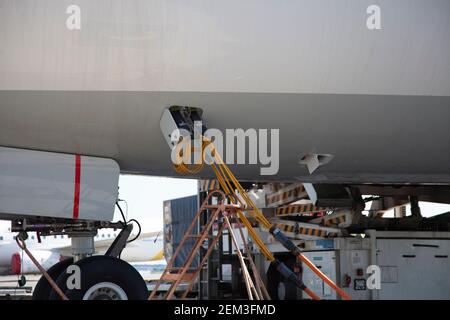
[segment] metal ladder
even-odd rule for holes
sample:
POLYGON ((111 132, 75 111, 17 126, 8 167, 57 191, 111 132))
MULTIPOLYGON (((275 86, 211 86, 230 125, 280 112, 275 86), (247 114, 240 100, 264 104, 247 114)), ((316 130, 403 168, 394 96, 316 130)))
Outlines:
MULTIPOLYGON (((223 243, 227 237, 226 227, 222 233, 222 237, 220 237, 215 247, 207 259, 199 274, 198 281, 198 299, 203 300, 208 300, 213 296, 216 300, 219 296, 223 272, 222 266, 223 262, 223 243)), ((201 190, 201 184, 199 181, 199 201, 201 204, 209 192, 201 190)), ((205 211, 200 219, 199 228, 202 228, 207 222, 207 215, 205 211)), ((202 250, 200 257, 200 260, 204 255, 206 250, 202 250)), ((219 220, 218 225, 218 229, 224 222, 219 220)), ((214 190, 218 188, 211 188, 209 191, 214 190)))
POLYGON ((226 204, 226 195, 220 191, 215 191, 208 194, 195 216, 167 265, 166 268, 149 296, 149 300, 156 298, 157 291, 161 284, 165 282, 170 283, 170 287, 162 298, 167 300, 172 299, 178 286, 182 283, 187 283, 187 287, 179 297, 185 299, 193 287, 199 274, 208 258, 221 236, 226 224, 222 224, 216 235, 211 235, 214 223, 225 216, 236 207, 234 205, 226 204), (174 262, 181 251, 187 240, 192 238, 196 240, 182 267, 173 267, 174 262), (208 216, 207 220, 202 229, 198 234, 194 233, 195 226, 198 225, 202 213, 208 216), (206 252, 202 257, 197 267, 192 267, 193 262, 198 255, 202 247, 206 246, 206 252), (218 201, 216 205, 209 204, 211 197, 217 197, 218 201))

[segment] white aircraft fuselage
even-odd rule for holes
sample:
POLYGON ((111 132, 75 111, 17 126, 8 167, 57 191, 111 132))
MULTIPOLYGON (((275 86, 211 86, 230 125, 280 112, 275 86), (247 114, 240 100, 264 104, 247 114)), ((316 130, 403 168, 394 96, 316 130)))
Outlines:
MULTIPOLYGON (((223 130, 230 128, 280 129, 280 163, 277 175, 260 177, 259 165, 235 165, 230 167, 239 179, 345 183, 450 183, 450 53, 450 2, 446 0, 421 1, 417 0, 379 1, 381 29, 368 27, 370 2, 354 0, 345 2, 329 0, 269 1, 153 1, 141 0, 97 2, 78 0, 80 24, 72 23, 78 12, 68 10, 69 3, 52 0, 4 1, 0 0, 0 146, 82 154, 115 159, 124 173, 167 176, 178 176, 172 168, 169 149, 160 130, 159 121, 164 108, 174 105, 201 107, 207 127, 223 130), (335 158, 311 174, 299 162, 302 156, 310 153, 332 154, 335 158)), ((204 170, 197 177, 213 177, 212 171, 204 170)))

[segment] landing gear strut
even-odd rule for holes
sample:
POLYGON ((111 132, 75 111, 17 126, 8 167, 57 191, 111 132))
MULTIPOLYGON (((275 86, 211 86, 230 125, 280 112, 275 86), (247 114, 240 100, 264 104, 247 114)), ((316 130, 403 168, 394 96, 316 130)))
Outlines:
MULTIPOLYGON (((147 299, 149 293, 145 281, 137 270, 126 262, 118 258, 125 246, 132 229, 132 224, 126 225, 122 223, 111 223, 107 227, 113 226, 122 229, 118 236, 103 256, 91 256, 95 253, 94 242, 94 237, 98 229, 94 227, 88 228, 84 225, 78 225, 71 229, 57 229, 61 224, 49 223, 48 225, 19 223, 17 227, 22 235, 21 242, 27 238, 26 231, 36 231, 47 235, 57 233, 70 235, 72 239, 72 253, 74 258, 63 260, 53 266, 46 272, 35 259, 34 263, 44 274, 38 282, 33 293, 33 300, 58 300, 62 299, 77 300, 142 300, 147 299), (51 280, 57 284, 50 285, 51 280)), ((24 250, 32 257, 31 252, 27 251, 23 241, 24 250)))

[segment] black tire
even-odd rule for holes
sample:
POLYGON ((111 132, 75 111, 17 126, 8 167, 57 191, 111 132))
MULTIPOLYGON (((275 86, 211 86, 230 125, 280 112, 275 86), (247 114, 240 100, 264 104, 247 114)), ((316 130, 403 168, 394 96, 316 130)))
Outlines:
MULTIPOLYGON (((69 300, 83 300, 88 292, 97 286, 101 286, 91 294, 92 299, 104 300, 111 299, 120 299, 120 292, 125 293, 128 300, 147 300, 149 293, 146 284, 139 272, 133 267, 126 262, 117 258, 105 256, 93 256, 81 260, 74 264, 80 268, 81 284, 81 289, 67 289, 67 279, 71 274, 61 273, 56 282, 61 289, 65 294, 69 300), (117 288, 111 290, 111 285, 117 288), (100 285, 104 282, 105 286, 100 285)), ((60 300, 60 297, 53 289, 50 295, 50 300, 60 300)))
POLYGON ((285 280, 279 282, 278 285, 278 300, 297 300, 297 288, 295 284, 290 281, 286 279, 283 279, 285 280), (279 293, 282 291, 284 294, 279 293))
POLYGON ((276 269, 271 265, 268 270, 267 273, 267 289, 270 296, 272 300, 278 300, 278 294, 277 287, 278 289, 278 284, 282 277, 276 269))
MULTIPOLYGON (((286 280, 272 264, 267 271, 267 289, 270 296, 273 300, 297 300, 297 286, 293 283, 287 279, 286 280), (281 294, 282 291, 285 294, 281 294)), ((288 267, 292 268, 292 261, 286 260, 285 262, 288 267)))
MULTIPOLYGON (((52 288, 47 280, 44 276, 41 276, 35 287, 33 291, 32 300, 49 300, 52 288)), ((73 264, 73 258, 68 258, 57 263, 47 270, 47 272, 54 281, 66 270, 69 265, 73 264)))

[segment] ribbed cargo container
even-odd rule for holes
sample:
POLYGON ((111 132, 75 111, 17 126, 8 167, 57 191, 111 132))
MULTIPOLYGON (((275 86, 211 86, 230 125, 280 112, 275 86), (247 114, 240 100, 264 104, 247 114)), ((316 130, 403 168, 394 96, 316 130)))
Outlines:
MULTIPOLYGON (((198 197, 196 195, 164 201, 163 205, 164 217, 164 251, 167 262, 169 261, 182 239, 185 233, 195 216, 198 210, 198 197)), ((195 242, 195 239, 188 239, 185 243, 180 253, 174 262, 174 267, 182 267, 182 266, 195 242)), ((191 267, 195 267, 198 265, 198 261, 194 260, 191 267)), ((195 226, 194 233, 198 232, 198 226, 195 226)))

